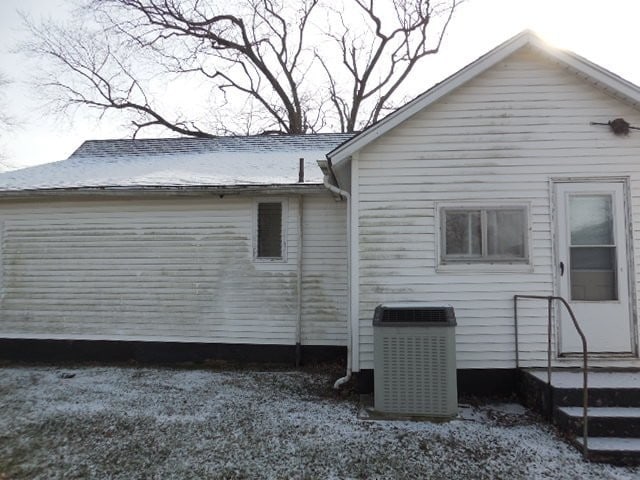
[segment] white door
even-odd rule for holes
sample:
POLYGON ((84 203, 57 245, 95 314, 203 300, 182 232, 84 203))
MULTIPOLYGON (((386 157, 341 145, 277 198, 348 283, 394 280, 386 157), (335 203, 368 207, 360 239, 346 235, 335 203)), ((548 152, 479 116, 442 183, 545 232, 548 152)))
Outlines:
MULTIPOLYGON (((558 255, 557 275, 559 279, 560 295, 569 302, 582 329, 586 336, 590 353, 632 353, 631 330, 631 312, 628 273, 630 260, 627 253, 627 225, 624 204, 624 183, 597 183, 556 183, 558 255)), ((561 354, 582 352, 582 344, 565 308, 560 307, 559 344, 561 354)))

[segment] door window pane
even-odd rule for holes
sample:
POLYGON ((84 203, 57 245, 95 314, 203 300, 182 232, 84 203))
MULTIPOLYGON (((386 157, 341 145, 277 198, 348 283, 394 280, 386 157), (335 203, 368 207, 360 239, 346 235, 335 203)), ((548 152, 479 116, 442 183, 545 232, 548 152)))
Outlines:
POLYGON ((571 266, 572 270, 616 270, 616 262, 615 255, 616 251, 615 247, 571 247, 570 252, 571 266))
POLYGON ((525 213, 522 209, 514 210, 508 210, 487 210, 487 252, 489 256, 524 257, 525 253, 525 213))
POLYGON ((616 272, 617 268, 616 255, 616 247, 570 247, 570 270, 571 296, 572 300, 589 301, 606 301, 617 300, 617 285, 616 272))
POLYGON ((611 195, 571 195, 569 199, 571 239, 571 245, 613 245, 613 223, 612 200, 611 195))
POLYGON ((613 217, 612 199, 611 195, 582 195, 578 194, 569 196, 570 252, 570 276, 571 296, 572 300, 586 301, 610 301, 618 299, 616 273, 617 269, 616 254, 613 230, 614 226, 613 217))

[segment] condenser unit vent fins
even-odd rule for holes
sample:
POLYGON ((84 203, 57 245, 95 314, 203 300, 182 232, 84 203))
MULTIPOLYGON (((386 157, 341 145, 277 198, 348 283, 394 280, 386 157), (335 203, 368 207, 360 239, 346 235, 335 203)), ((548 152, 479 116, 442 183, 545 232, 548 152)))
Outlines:
POLYGON ((423 309, 408 309, 399 309, 391 310, 387 309, 383 310, 382 321, 385 322, 444 322, 448 321, 446 309, 441 308, 423 309))

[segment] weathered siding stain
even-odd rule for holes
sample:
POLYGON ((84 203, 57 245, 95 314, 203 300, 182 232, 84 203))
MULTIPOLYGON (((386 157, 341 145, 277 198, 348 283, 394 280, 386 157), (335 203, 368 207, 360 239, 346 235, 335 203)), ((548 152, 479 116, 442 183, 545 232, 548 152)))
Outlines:
POLYGON ((337 202, 330 197, 322 196, 304 196, 304 240, 303 257, 302 338, 304 344, 317 345, 325 344, 346 345, 347 296, 347 269, 346 202, 337 202))
MULTIPOLYGON (((640 134, 633 132, 628 136, 614 136, 607 127, 591 126, 589 122, 623 117, 633 125, 640 124, 640 113, 559 66, 528 51, 520 51, 476 78, 364 148, 358 157, 359 227, 359 267, 360 369, 373 368, 372 318, 374 306, 383 301, 417 300, 452 303, 456 310, 458 367, 463 368, 513 368, 515 361, 512 298, 515 293, 546 294, 553 292, 552 226, 549 181, 552 177, 630 176, 636 257, 640 254, 638 209, 640 205, 640 134), (476 265, 463 272, 438 272, 436 209, 438 202, 471 201, 477 202, 527 203, 530 207, 532 235, 532 270, 501 274, 476 265)), ((524 365, 544 365, 546 348, 546 305, 523 304, 521 312, 521 357, 524 365)))
MULTIPOLYGON (((113 201, 96 200, 37 202, 6 202, 0 205, 2 224, 2 296, 0 306, 0 335, 7 337, 218 342, 230 343, 293 344, 295 340, 297 303, 296 258, 298 246, 296 197, 288 199, 285 262, 253 262, 253 199, 248 197, 207 197, 198 199, 146 200, 141 198, 113 201)), ((318 280, 313 286, 314 303, 306 305, 304 344, 343 344, 345 317, 342 298, 346 296, 346 270, 339 268, 325 272, 310 259, 309 267, 318 280)), ((310 228, 306 248, 320 256, 332 257, 337 243, 344 242, 346 219, 329 194, 311 196, 305 214, 305 228, 310 228), (325 256, 322 241, 330 246, 325 256), (314 229, 324 235, 314 237, 314 229), (321 214, 330 210, 331 216, 321 214)))

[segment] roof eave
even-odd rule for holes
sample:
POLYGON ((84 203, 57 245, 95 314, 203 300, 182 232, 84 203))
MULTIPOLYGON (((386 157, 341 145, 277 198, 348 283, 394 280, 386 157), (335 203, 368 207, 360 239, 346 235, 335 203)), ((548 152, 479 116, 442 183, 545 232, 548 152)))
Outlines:
POLYGON ((551 58, 564 64, 569 68, 575 71, 583 74, 589 77, 593 83, 599 85, 636 107, 640 106, 640 88, 634 84, 606 69, 572 52, 547 47, 547 48, 541 51, 546 54, 551 58))
POLYGON ((99 196, 129 196, 133 195, 158 196, 177 196, 218 195, 236 195, 257 193, 264 194, 269 194, 273 193, 282 194, 288 193, 295 194, 316 193, 326 191, 321 183, 302 183, 300 184, 274 184, 252 185, 214 185, 192 186, 97 186, 12 190, 0 191, 0 199, 22 199, 38 197, 99 196))

